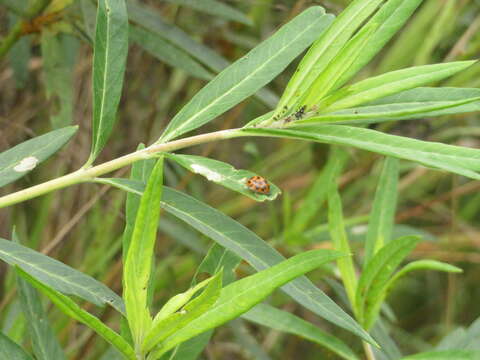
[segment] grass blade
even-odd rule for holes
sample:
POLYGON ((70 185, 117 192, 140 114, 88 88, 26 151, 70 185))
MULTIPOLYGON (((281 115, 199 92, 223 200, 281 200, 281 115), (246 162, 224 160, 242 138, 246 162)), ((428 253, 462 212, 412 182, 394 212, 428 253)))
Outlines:
POLYGON ((195 173, 204 176, 209 180, 244 195, 257 201, 274 200, 282 191, 274 184, 270 182, 270 194, 253 193, 246 185, 247 179, 258 174, 256 174, 247 170, 238 170, 234 168, 229 164, 219 161, 200 156, 188 155, 167 154, 166 157, 175 161, 182 166, 195 173))
POLYGON ((214 328, 242 314, 260 302, 278 287, 299 276, 314 269, 327 262, 332 261, 344 255, 338 252, 330 250, 312 250, 295 256, 291 258, 260 272, 237 281, 225 287, 221 291, 220 296, 214 306, 183 328, 176 332, 164 341, 159 348, 151 358, 151 360, 157 359, 160 355, 184 341, 207 330, 214 328))
POLYGON ((142 197, 136 218, 132 236, 125 263, 123 276, 124 282, 124 295, 127 317, 135 344, 139 347, 142 343, 145 335, 150 329, 152 323, 152 319, 148 307, 148 300, 150 289, 149 285, 152 268, 154 246, 155 244, 160 212, 160 200, 162 196, 163 170, 163 157, 157 161, 157 162, 151 174, 145 191, 142 197))
POLYGON ((340 173, 348 158, 348 153, 335 146, 330 152, 327 163, 319 174, 310 188, 301 205, 295 213, 291 224, 288 230, 291 234, 289 237, 295 237, 295 234, 298 234, 304 231, 311 220, 317 213, 327 196, 328 190, 328 184, 335 180, 340 173))
POLYGON ((475 61, 460 61, 448 63, 419 66, 390 72, 364 80, 341 89, 326 98, 317 105, 321 113, 331 112, 351 107, 370 102, 383 97, 394 94, 440 80, 453 75, 467 68, 475 63, 475 61))
POLYGON ((184 6, 189 7, 196 10, 210 14, 214 16, 228 20, 232 20, 249 26, 253 25, 252 20, 244 14, 238 10, 221 2, 214 0, 165 0, 171 3, 184 6))
POLYGON ((129 30, 129 39, 132 40, 153 56, 162 61, 174 67, 176 67, 195 77, 206 80, 210 79, 214 76, 186 53, 182 50, 172 45, 156 34, 139 26, 130 25, 129 30))
POLYGON ((70 267, 59 261, 16 243, 2 239, 0 239, 0 259, 13 266, 15 265, 20 267, 26 272, 39 281, 51 287, 56 290, 65 294, 77 296, 98 306, 103 306, 109 304, 121 313, 125 312, 122 299, 114 292, 104 285, 91 277, 70 267))
POLYGON ((8 337, 1 332, 0 333, 0 358, 4 359, 15 360, 35 360, 16 343, 8 337))
POLYGON ((338 338, 323 331, 314 325, 286 311, 281 310, 266 304, 258 304, 250 310, 242 315, 242 318, 261 325, 283 332, 296 335, 318 344, 330 350, 342 358, 348 360, 358 360, 358 358, 348 345, 338 338))
MULTIPOLYGON (((252 232, 239 223, 213 208, 185 194, 165 186, 162 201, 162 208, 166 211, 193 227, 227 249, 244 259, 258 271, 271 267, 285 259, 281 254, 252 232)), ((305 277, 301 277, 282 287, 283 291, 291 296, 296 302, 329 321, 352 332, 368 342, 374 343, 373 339, 346 313, 316 286, 305 277)), ((142 195, 144 184, 124 179, 110 179, 102 179, 104 183, 108 183, 121 189, 142 195)))
POLYGON ((318 32, 325 27, 322 7, 311 7, 282 27, 276 33, 224 70, 193 97, 171 121, 159 141, 166 142, 187 132, 195 129, 217 117, 260 89, 274 78, 318 36, 318 32))
POLYGON ((89 327, 108 342, 119 350, 127 359, 136 360, 135 354, 131 346, 119 335, 107 326, 96 317, 83 310, 74 302, 69 298, 31 277, 28 273, 17 267, 17 273, 45 295, 63 312, 67 315, 89 327))
POLYGON ((398 194, 397 188, 399 172, 399 162, 396 158, 386 157, 375 194, 375 197, 370 216, 367 234, 365 244, 365 249, 364 266, 366 266, 370 260, 384 245, 390 241, 393 226, 398 194))
POLYGON ((98 0, 93 66, 93 115, 92 138, 92 146, 88 166, 92 163, 105 145, 112 131, 121 94, 128 50, 128 18, 124 0, 98 0))
POLYGON ((0 187, 8 184, 27 174, 37 166, 41 162, 47 159, 69 141, 78 129, 78 126, 72 126, 52 131, 48 133, 26 141, 0 153, 0 187))
POLYGON ((480 353, 480 351, 466 350, 462 350, 459 349, 455 350, 437 351, 425 352, 405 357, 400 360, 477 360, 480 353))

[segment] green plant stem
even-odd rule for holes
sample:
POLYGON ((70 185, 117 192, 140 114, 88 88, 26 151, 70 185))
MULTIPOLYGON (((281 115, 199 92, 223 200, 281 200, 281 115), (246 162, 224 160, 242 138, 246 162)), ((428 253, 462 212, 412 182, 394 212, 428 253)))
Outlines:
POLYGON ((0 59, 7 54, 10 49, 16 42, 20 37, 22 33, 22 25, 25 20, 29 20, 36 16, 40 13, 50 4, 51 0, 36 0, 32 5, 26 12, 24 19, 18 20, 0 44, 0 59))
POLYGON ((362 341, 363 346, 366 357, 367 360, 375 360, 375 357, 370 344, 365 342, 366 341, 362 341))
POLYGON ((245 135, 240 133, 239 129, 229 129, 190 137, 177 140, 162 144, 154 144, 146 148, 123 156, 96 166, 86 168, 82 168, 74 172, 8 195, 0 197, 0 208, 15 204, 71 185, 90 181, 97 177, 111 172, 140 160, 148 159, 154 157, 161 152, 169 152, 191 146, 245 135))

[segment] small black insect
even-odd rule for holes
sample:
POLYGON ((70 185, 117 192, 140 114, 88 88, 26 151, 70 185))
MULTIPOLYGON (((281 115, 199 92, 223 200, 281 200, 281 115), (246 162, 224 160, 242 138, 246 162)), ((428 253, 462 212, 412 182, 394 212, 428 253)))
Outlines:
POLYGON ((294 115, 295 119, 298 120, 303 118, 305 114, 306 107, 304 104, 294 115))

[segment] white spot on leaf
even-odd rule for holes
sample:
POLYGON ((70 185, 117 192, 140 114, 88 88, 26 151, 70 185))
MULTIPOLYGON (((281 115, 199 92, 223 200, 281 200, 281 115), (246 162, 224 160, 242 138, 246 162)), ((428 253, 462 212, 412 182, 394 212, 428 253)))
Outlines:
POLYGON ((35 157, 31 156, 23 159, 14 167, 14 170, 18 172, 24 172, 29 171, 35 168, 39 160, 35 157))
POLYGON ((216 182, 220 182, 220 181, 224 180, 224 176, 210 169, 198 164, 193 164, 192 163, 191 168, 195 173, 205 176, 208 180, 216 182))
POLYGON ((365 225, 358 225, 354 227, 352 227, 351 232, 352 234, 357 235, 361 235, 366 233, 368 229, 369 228, 365 225))

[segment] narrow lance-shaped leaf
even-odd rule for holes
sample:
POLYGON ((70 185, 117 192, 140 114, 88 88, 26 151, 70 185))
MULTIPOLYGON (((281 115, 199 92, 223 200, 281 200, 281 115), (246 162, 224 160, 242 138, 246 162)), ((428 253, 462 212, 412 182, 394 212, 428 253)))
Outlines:
POLYGON ((378 26, 377 24, 371 24, 371 25, 363 27, 353 38, 348 41, 338 54, 318 77, 304 95, 300 98, 299 103, 308 109, 313 105, 317 103, 334 89, 339 79, 351 66, 357 58, 364 50, 368 45, 369 40, 378 26))
POLYGON ((378 24, 378 27, 372 37, 369 38, 368 46, 364 48, 362 52, 355 60, 351 67, 345 72, 335 86, 340 87, 350 79, 372 59, 407 21, 413 13, 424 0, 389 0, 380 7, 380 8, 369 21, 366 26, 370 24, 378 24))
POLYGON ((212 277, 211 281, 209 281, 204 291, 197 297, 185 305, 181 311, 172 314, 160 321, 154 324, 146 336, 142 348, 146 352, 151 350, 158 344, 171 335, 187 326, 193 321, 210 309, 215 304, 219 297, 222 286, 223 271, 220 271, 212 277))
POLYGON ((6 240, 0 238, 0 259, 13 266, 17 265, 39 281, 51 287, 56 290, 65 294, 77 296, 98 306, 103 306, 109 304, 121 313, 125 312, 122 299, 114 292, 106 286, 91 277, 60 262, 52 258, 16 243, 6 240))
MULTIPOLYGON (((290 80, 283 94, 275 112, 275 116, 280 115, 285 112, 285 107, 289 112, 296 103, 299 107, 303 104, 298 104, 299 97, 306 93, 312 84, 332 60, 336 56, 362 23, 371 15, 384 0, 355 0, 339 15, 322 35, 315 42, 303 58, 296 71, 290 80)), ((332 16, 329 21, 333 20, 332 16)))
POLYGON ((436 351, 426 352, 420 353, 402 358, 401 360, 478 360, 479 351, 457 349, 455 350, 436 351))
MULTIPOLYGON (((351 254, 350 246, 345 229, 341 199, 337 189, 336 179, 332 179, 334 180, 328 185, 329 189, 328 198, 328 217, 329 229, 332 241, 336 250, 340 251, 347 254, 351 254)), ((353 310, 356 314, 355 294, 357 286, 357 280, 355 272, 355 269, 352 257, 348 257, 337 259, 337 264, 345 289, 353 310)))
POLYGON ((150 290, 149 285, 152 268, 154 246, 155 244, 158 224, 160 213, 160 200, 162 196, 163 168, 163 156, 157 162, 151 174, 145 191, 142 197, 137 214, 134 228, 124 268, 124 295, 127 317, 134 340, 135 346, 140 347, 145 335, 150 329, 152 323, 152 319, 148 307, 148 295, 150 290))
POLYGON ((257 201, 274 200, 281 192, 277 186, 270 182, 270 190, 268 194, 257 193, 250 190, 246 184, 247 180, 258 174, 245 170, 238 170, 234 168, 229 164, 219 161, 200 156, 188 155, 167 154, 166 157, 175 161, 179 164, 191 171, 205 177, 209 180, 237 192, 249 197, 257 201))
POLYGON ((16 267, 17 273, 45 295, 63 312, 67 315, 89 327, 108 342, 119 350, 128 360, 137 360, 133 349, 121 336, 104 324, 101 320, 80 308, 74 301, 42 283, 38 281, 20 268, 16 267))
POLYGON ((365 248, 364 266, 366 266, 375 253, 385 245, 390 239, 393 226, 397 200, 397 187, 399 172, 399 167, 398 160, 394 158, 386 157, 375 194, 375 197, 370 216, 368 229, 366 237, 365 248))
MULTIPOLYGON (((17 277, 17 284, 21 307, 27 323, 34 353, 38 360, 49 360, 53 359, 58 360, 66 359, 61 347, 51 327, 45 312, 42 306, 42 303, 35 289, 26 281, 20 277, 17 277)), ((19 241, 17 233, 13 230, 12 238, 17 244, 19 241)))
POLYGON ((424 141, 386 134, 373 130, 354 127, 331 125, 310 125, 312 126, 292 127, 288 129, 268 129, 252 128, 239 130, 246 135, 265 136, 274 136, 300 139, 340 145, 351 146, 393 157, 410 160, 426 166, 444 170, 480 180, 480 174, 476 171, 480 170, 480 151, 475 149, 424 141))
MULTIPOLYGON (((202 65, 216 73, 220 72, 231 63, 212 49, 195 40, 188 34, 178 27, 164 21, 160 14, 153 8, 140 5, 132 2, 128 2, 128 11, 130 20, 165 40, 194 59, 199 61, 202 65)), ((275 93, 265 88, 258 91, 254 96, 269 108, 273 108, 278 103, 278 98, 275 93)))
MULTIPOLYGON (((234 271, 235 269, 241 261, 239 257, 216 243, 213 244, 197 269, 192 281, 192 285, 197 284, 197 279, 200 274, 207 273, 212 276, 219 272, 223 268, 223 280, 222 282, 224 286, 233 282, 236 279, 234 271)), ((210 330, 179 344, 175 349, 169 360, 195 360, 207 345, 214 330, 210 330)))
POLYGON ((4 359, 15 360, 33 360, 33 358, 15 342, 1 332, 0 333, 0 358, 4 359))
POLYGON ((266 326, 273 329, 287 333, 294 334, 325 347, 344 359, 351 360, 355 360, 359 359, 347 344, 338 338, 320 329, 316 326, 286 311, 281 310, 266 304, 258 304, 250 310, 242 315, 243 318, 260 325, 266 326))
POLYGON ((311 7, 282 27, 276 33, 224 70, 193 97, 171 121, 159 141, 165 142, 197 128, 225 112, 267 84, 277 75, 317 37, 327 24, 323 9, 319 7, 311 7))
POLYGON ((476 108, 480 109, 480 97, 473 97, 460 100, 450 101, 434 101, 399 103, 387 104, 368 106, 362 106, 341 110, 335 112, 322 115, 317 115, 308 118, 295 121, 294 125, 321 123, 364 124, 378 123, 395 120, 408 120, 473 111, 476 108))
POLYGON ((196 10, 210 14, 214 16, 230 20, 236 21, 242 23, 246 25, 253 25, 251 19, 241 12, 233 7, 225 4, 219 1, 213 0, 166 0, 168 2, 189 7, 196 10))
MULTIPOLYGON (((165 186, 162 201, 162 208, 166 211, 177 217, 248 262, 256 269, 260 271, 276 264, 285 259, 280 253, 244 226, 215 209, 185 194, 165 186)), ((293 300, 304 306, 313 312, 331 322, 352 332, 368 342, 374 343, 373 339, 360 328, 358 324, 325 294, 305 277, 301 277, 282 287, 283 291, 291 296, 293 300)), ((108 183, 121 189, 141 195, 144 189, 144 184, 125 179, 102 179, 102 183, 108 183)))
POLYGON ((46 134, 33 138, 15 146, 10 149, 0 153, 0 186, 6 185, 27 174, 34 169, 41 162, 45 160, 60 149, 63 145, 67 143, 76 132, 79 126, 70 126, 50 132, 46 134))
POLYGON ((464 270, 455 266, 442 262, 434 260, 420 260, 412 262, 406 265, 401 269, 390 279, 386 285, 386 291, 390 290, 396 282, 402 277, 413 271, 424 270, 430 270, 446 272, 451 273, 460 273, 464 270))
POLYGON ((338 252, 330 250, 312 250, 295 256, 291 258, 260 272, 237 281, 223 288, 217 301, 210 309, 200 316, 165 340, 151 358, 151 360, 157 359, 165 352, 182 342, 205 331, 218 326, 242 314, 260 302, 270 294, 274 289, 303 274, 310 271, 327 262, 332 261, 344 255, 338 252))
POLYGON ((99 0, 98 5, 94 48, 93 71, 93 111, 92 144, 90 156, 87 164, 91 164, 103 148, 107 141, 113 128, 122 90, 128 47, 128 19, 124 0, 99 0))
POLYGON ((380 308, 381 302, 384 298, 382 293, 386 290, 385 287, 394 271, 407 255, 413 250, 420 239, 414 236, 406 236, 390 242, 381 249, 377 253, 366 266, 359 280, 356 295, 356 303, 359 319, 368 330, 372 326, 380 308))
POLYGON ((325 113, 352 107, 372 101, 390 95, 394 94, 440 80, 453 75, 467 68, 475 63, 475 61, 459 61, 448 63, 419 66, 390 72, 374 77, 369 78, 341 89, 335 92, 317 104, 320 113, 325 113))

